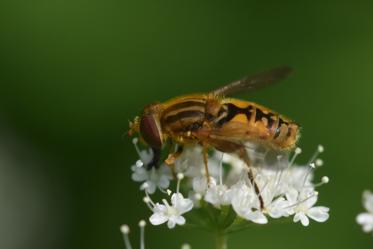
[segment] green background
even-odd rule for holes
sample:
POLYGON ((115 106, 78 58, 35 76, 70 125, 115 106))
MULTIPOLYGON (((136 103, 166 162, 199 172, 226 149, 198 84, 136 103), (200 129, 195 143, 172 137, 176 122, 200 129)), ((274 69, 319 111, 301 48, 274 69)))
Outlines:
MULTIPOLYGON (((289 116, 302 125, 303 131, 300 145, 305 153, 299 160, 305 162, 320 142, 327 149, 323 155, 325 166, 316 173, 317 177, 328 175, 332 181, 320 189, 320 204, 331 208, 329 221, 321 224, 314 222, 306 228, 294 223, 264 225, 233 235, 229 239, 229 248, 373 248, 373 237, 363 233, 355 221, 355 216, 362 211, 361 194, 364 189, 373 188, 372 138, 373 104, 373 1, 138 1, 116 0, 2 0, 0 4, 0 119, 1 150, 11 159, 12 176, 20 182, 11 180, 5 192, 11 201, 0 205, 10 207, 10 225, 1 229, 0 242, 10 228, 15 241, 22 238, 24 242, 2 249, 21 248, 91 248, 123 248, 119 226, 125 222, 132 227, 131 239, 138 242, 138 221, 150 214, 141 200, 143 194, 138 190, 139 184, 130 180, 130 165, 138 158, 130 140, 122 136, 128 128, 128 120, 139 114, 146 104, 181 94, 210 90, 246 74, 284 64, 293 66, 296 71, 287 81, 256 93, 243 95, 243 99, 255 101, 289 116), (17 220, 28 221, 18 225, 17 220)), ((193 249, 212 248, 212 238, 203 232, 147 226, 147 248, 178 248, 183 242, 189 242, 193 249)))

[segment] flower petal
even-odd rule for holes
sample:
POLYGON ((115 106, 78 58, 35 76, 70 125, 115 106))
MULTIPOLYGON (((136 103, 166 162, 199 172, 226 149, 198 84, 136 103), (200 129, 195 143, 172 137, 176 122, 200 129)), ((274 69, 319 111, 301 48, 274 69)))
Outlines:
POLYGON ((158 186, 163 189, 167 189, 168 188, 170 183, 169 178, 165 175, 161 175, 158 182, 158 186))
POLYGON ((198 176, 193 178, 193 190, 198 193, 203 194, 204 194, 207 189, 208 186, 206 177, 204 176, 198 176))
POLYGON ((148 179, 148 175, 146 171, 143 167, 140 168, 135 165, 132 168, 133 172, 131 177, 133 181, 140 182, 144 181, 148 179))
POLYGON ((145 190, 145 186, 146 187, 146 191, 150 194, 154 194, 156 190, 156 186, 153 181, 147 181, 143 183, 140 187, 141 190, 145 190))
POLYGON ((368 224, 373 224, 373 214, 367 213, 362 213, 358 215, 356 219, 356 222, 361 225, 368 224))
POLYGON ((300 221, 302 215, 305 215, 302 213, 296 213, 293 218, 293 222, 296 223, 300 221))
POLYGON ((171 202, 173 207, 181 214, 185 213, 189 211, 193 208, 193 201, 189 199, 185 198, 183 198, 182 194, 178 193, 174 193, 171 197, 171 202))
POLYGON ((268 214, 273 218, 279 218, 283 216, 288 216, 288 210, 289 202, 287 201, 282 197, 280 197, 273 201, 268 208, 268 214))
POLYGON ((302 221, 301 222, 303 226, 308 226, 309 224, 309 220, 307 216, 302 212, 297 212, 299 213, 296 213, 293 219, 294 222, 302 221))
POLYGON ((154 213, 149 219, 150 223, 154 225, 159 225, 165 223, 168 219, 169 218, 162 213, 154 213))
POLYGON ((182 216, 176 216, 175 219, 176 224, 180 225, 184 225, 186 221, 184 217, 182 216))
POLYGON ((296 203, 297 203, 298 199, 299 192, 296 189, 292 188, 290 189, 286 192, 286 198, 289 202, 290 205, 292 205, 296 203))
POLYGON ((329 209, 330 208, 319 206, 321 207, 314 207, 308 210, 307 215, 314 220, 318 222, 325 222, 329 217, 329 213, 328 215, 329 209))
POLYGON ((364 207, 365 207, 367 211, 373 214, 373 193, 367 190, 365 192, 364 190, 363 197, 364 207))
POLYGON ((258 210, 255 210, 257 211, 247 213, 245 216, 245 218, 255 223, 261 224, 265 224, 268 223, 268 219, 267 218, 263 213, 258 210))
POLYGON ((363 226, 363 231, 367 233, 372 232, 373 230, 373 224, 366 224, 364 225, 363 226))
POLYGON ((245 185, 239 184, 241 185, 234 186, 231 189, 231 193, 232 197, 231 204, 235 212, 240 216, 244 218, 246 218, 246 214, 252 210, 254 204, 255 206, 256 204, 257 198, 247 186, 245 185))
POLYGON ((175 227, 176 223, 172 220, 170 220, 172 219, 168 220, 167 225, 169 229, 173 229, 175 227))
POLYGON ((301 222, 303 226, 308 226, 309 224, 309 220, 307 216, 306 215, 302 215, 304 216, 301 216, 301 222))
POLYGON ((313 191, 305 196, 308 196, 305 198, 309 198, 307 200, 303 202, 305 206, 307 206, 309 208, 313 207, 316 203, 318 199, 318 197, 313 191))
POLYGON ((180 214, 183 214, 190 211, 191 209, 192 211, 193 205, 193 201, 189 199, 183 199, 179 206, 178 205, 178 210, 180 214))
POLYGON ((177 205, 179 201, 183 199, 183 195, 180 193, 173 193, 171 197, 171 203, 173 206, 177 205))

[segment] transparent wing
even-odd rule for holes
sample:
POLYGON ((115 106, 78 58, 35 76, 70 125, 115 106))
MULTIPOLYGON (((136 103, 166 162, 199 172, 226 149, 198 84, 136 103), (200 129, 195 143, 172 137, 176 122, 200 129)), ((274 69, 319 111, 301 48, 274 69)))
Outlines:
POLYGON ((245 91, 251 91, 259 89, 277 82, 285 78, 293 71, 290 67, 286 66, 282 66, 265 72, 260 73, 255 75, 247 76, 241 79, 230 83, 226 85, 211 92, 211 94, 228 96, 245 91))

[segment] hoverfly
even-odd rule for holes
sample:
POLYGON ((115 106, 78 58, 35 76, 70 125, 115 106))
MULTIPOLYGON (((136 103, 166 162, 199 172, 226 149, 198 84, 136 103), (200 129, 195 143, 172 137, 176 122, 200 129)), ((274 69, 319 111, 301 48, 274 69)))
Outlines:
POLYGON ((208 149, 212 147, 224 153, 236 153, 247 165, 249 179, 259 199, 261 208, 264 208, 264 203, 252 172, 250 159, 245 148, 245 142, 251 142, 265 146, 277 151, 288 151, 294 148, 299 137, 300 126, 286 117, 258 104, 228 97, 244 91, 253 91, 276 82, 288 76, 292 70, 288 66, 284 66, 251 76, 247 76, 208 93, 191 94, 174 98, 162 103, 154 103, 145 107, 141 116, 136 118, 130 124, 129 136, 139 132, 142 138, 153 150, 153 160, 146 166, 149 170, 154 167, 158 167, 162 149, 167 144, 174 144, 178 146, 176 152, 170 153, 165 161, 168 165, 172 165, 175 159, 181 154, 183 145, 196 144, 202 145, 206 176, 209 180, 208 167, 208 149))

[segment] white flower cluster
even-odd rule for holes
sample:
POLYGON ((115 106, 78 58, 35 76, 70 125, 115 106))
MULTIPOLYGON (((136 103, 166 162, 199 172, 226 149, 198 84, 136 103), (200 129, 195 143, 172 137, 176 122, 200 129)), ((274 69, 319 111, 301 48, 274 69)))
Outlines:
POLYGON ((215 209, 220 209, 226 206, 231 206, 239 218, 262 225, 268 223, 269 217, 276 218, 293 216, 293 222, 300 222, 304 226, 309 226, 309 219, 324 223, 329 217, 329 208, 321 206, 315 206, 318 198, 318 193, 315 188, 328 182, 329 178, 324 176, 318 184, 312 183, 314 169, 322 166, 323 162, 317 157, 324 150, 322 146, 318 146, 317 150, 308 163, 304 166, 294 165, 295 158, 302 152, 298 147, 290 160, 287 154, 273 155, 273 151, 262 151, 258 148, 253 148, 248 144, 247 151, 254 164, 252 168, 254 175, 254 179, 260 191, 258 195, 248 178, 247 167, 244 162, 234 155, 221 153, 216 151, 209 158, 209 179, 207 179, 203 160, 202 149, 199 145, 185 148, 182 154, 175 162, 175 169, 177 176, 177 186, 175 194, 168 189, 172 178, 172 171, 163 163, 159 169, 146 170, 143 166, 151 159, 151 153, 139 150, 137 146, 137 140, 134 140, 135 145, 140 157, 139 161, 132 167, 132 180, 142 183, 141 188, 146 194, 144 200, 153 213, 149 221, 154 225, 159 225, 167 222, 168 228, 173 228, 177 225, 184 225, 186 221, 183 215, 195 208, 203 208, 201 204, 206 203, 211 204, 215 209), (164 198, 161 203, 154 203, 149 196, 157 189, 171 196, 171 204, 164 198), (187 199, 179 192, 182 179, 185 193, 189 193, 187 199), (264 208, 260 205, 259 194, 263 201, 264 208))
POLYGON ((358 215, 356 219, 357 223, 361 225, 363 229, 364 232, 373 234, 373 193, 370 191, 367 190, 363 192, 363 205, 367 211, 368 212, 361 213, 358 215))

